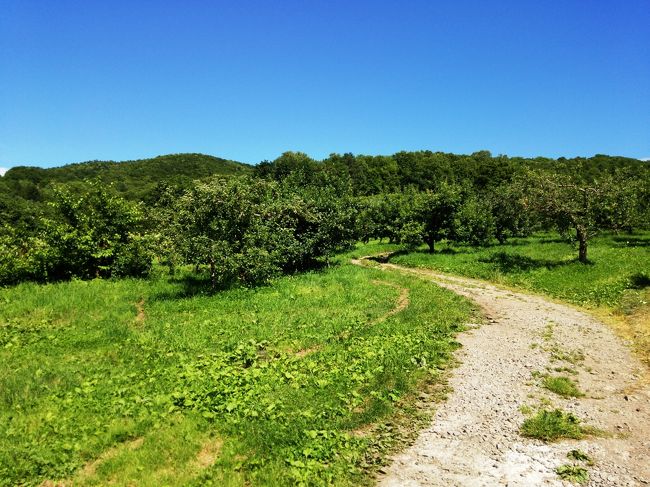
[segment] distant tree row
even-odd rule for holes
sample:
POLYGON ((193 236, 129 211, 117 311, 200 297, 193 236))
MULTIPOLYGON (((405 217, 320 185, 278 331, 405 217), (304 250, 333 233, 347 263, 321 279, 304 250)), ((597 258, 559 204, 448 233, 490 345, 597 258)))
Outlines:
POLYGON ((430 252, 434 252, 436 241, 445 240, 473 245, 487 245, 495 239, 503 243, 509 238, 529 235, 533 228, 532 216, 524 210, 519 190, 513 186, 501 186, 491 193, 482 195, 476 193, 469 187, 446 183, 442 183, 437 190, 417 191, 413 189, 398 193, 388 193, 359 198, 359 211, 357 215, 358 235, 361 240, 386 239, 393 243, 400 243, 411 249, 426 243, 430 252))
POLYGON ((286 152, 272 162, 264 162, 254 168, 257 176, 281 181, 290 178, 308 185, 328 184, 331 180, 345 181, 353 194, 361 196, 358 218, 359 238, 383 238, 413 248, 425 242, 433 253, 437 241, 444 239, 454 242, 485 246, 495 239, 503 244, 508 237, 529 235, 533 230, 556 228, 567 240, 578 243, 578 261, 587 262, 588 240, 602 230, 625 231, 650 227, 650 164, 636 159, 598 155, 591 158, 529 159, 500 156, 494 157, 486 150, 468 156, 426 151, 397 153, 392 156, 362 156, 333 154, 319 163, 300 152, 286 152))
MULTIPOLYGON (((439 240, 474 245, 486 245, 529 234, 534 230, 554 228, 578 245, 578 260, 588 262, 588 240, 601 230, 628 231, 649 226, 650 172, 647 162, 605 156, 568 160, 522 160, 503 156, 493 157, 485 151, 466 156, 430 152, 400 153, 390 156, 333 155, 320 163, 301 153, 287 152, 274 161, 259 164, 249 177, 236 169, 228 176, 189 180, 160 179, 140 201, 123 198, 132 188, 129 181, 75 180, 62 183, 26 180, 31 170, 21 169, 0 180, 0 200, 0 286, 29 280, 47 282, 64 279, 147 275, 155 259, 173 269, 181 265, 191 266, 198 272, 207 272, 213 289, 235 284, 251 285, 264 282, 278 275, 312 268, 328 261, 332 255, 359 240, 386 239, 412 250, 424 244, 433 253, 439 240)), ((32 172, 42 178, 44 169, 32 172)))

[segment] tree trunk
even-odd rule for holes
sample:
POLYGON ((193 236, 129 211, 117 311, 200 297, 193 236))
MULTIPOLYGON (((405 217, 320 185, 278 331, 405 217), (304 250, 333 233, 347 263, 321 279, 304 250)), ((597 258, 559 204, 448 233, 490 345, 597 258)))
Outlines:
POLYGON ((587 254, 587 238, 586 231, 582 228, 578 227, 576 230, 576 236, 578 240, 579 244, 579 255, 578 260, 582 263, 588 263, 587 254))
POLYGON ((215 263, 213 259, 210 259, 210 267, 211 287, 213 292, 216 288, 216 274, 215 263))
POLYGON ((429 253, 434 253, 435 249, 435 240, 432 235, 431 237, 430 235, 426 237, 426 242, 429 247, 429 253))

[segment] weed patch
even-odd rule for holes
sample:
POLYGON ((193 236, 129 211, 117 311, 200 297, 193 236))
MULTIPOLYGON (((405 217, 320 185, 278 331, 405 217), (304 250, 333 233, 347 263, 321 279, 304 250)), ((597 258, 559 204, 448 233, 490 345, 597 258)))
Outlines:
POLYGON ((580 450, 575 449, 570 451, 567 455, 568 458, 577 461, 586 463, 589 466, 594 466, 594 461, 590 456, 584 452, 580 450))
POLYGON ((522 436, 539 439, 546 441, 555 441, 562 438, 579 439, 585 436, 586 430, 582 427, 578 418, 571 413, 564 412, 558 409, 552 411, 546 410, 539 411, 536 415, 525 420, 520 429, 522 436))
POLYGON ((565 376, 547 376, 542 381, 543 387, 563 397, 583 397, 584 395, 579 389, 576 383, 571 379, 565 376))
POLYGON ((561 361, 569 363, 574 365, 583 362, 585 358, 583 350, 571 350, 569 351, 561 349, 558 347, 554 347, 551 351, 551 360, 556 361, 561 361))
POLYGON ((583 484, 587 482, 589 478, 588 470, 582 466, 565 464, 561 466, 556 469, 556 472, 560 478, 567 481, 578 484, 583 484))

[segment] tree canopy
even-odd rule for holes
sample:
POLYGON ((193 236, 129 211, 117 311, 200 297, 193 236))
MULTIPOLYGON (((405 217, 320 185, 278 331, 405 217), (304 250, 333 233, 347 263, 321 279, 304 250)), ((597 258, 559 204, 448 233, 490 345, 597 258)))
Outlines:
POLYGON ((208 269, 213 288, 234 284, 250 285, 264 282, 279 274, 307 269, 324 263, 337 251, 357 240, 385 239, 411 249, 425 243, 433 253, 439 240, 483 246, 553 227, 579 244, 579 260, 586 263, 588 239, 601 230, 628 231, 649 225, 650 164, 633 159, 600 155, 589 158, 558 159, 494 156, 486 150, 464 155, 428 151, 402 152, 385 156, 333 154, 320 162, 301 152, 288 152, 254 167, 202 154, 179 154, 122 163, 95 161, 49 169, 14 167, 0 180, 0 286, 28 279, 46 281, 73 277, 144 276, 152 265, 152 255, 172 268, 184 264, 208 269))

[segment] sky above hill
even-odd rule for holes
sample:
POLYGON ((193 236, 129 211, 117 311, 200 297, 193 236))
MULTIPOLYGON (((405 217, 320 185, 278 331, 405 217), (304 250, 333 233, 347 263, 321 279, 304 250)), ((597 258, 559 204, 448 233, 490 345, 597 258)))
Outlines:
POLYGON ((508 155, 566 157, 599 153, 643 158, 650 156, 650 0, 503 0, 395 1, 381 0, 185 1, 3 0, 0 10, 0 167, 24 164, 48 166, 94 159, 125 160, 179 152, 201 152, 251 163, 274 158, 285 150, 300 150, 320 159, 334 152, 380 154, 423 149, 468 153, 483 149, 508 155))

